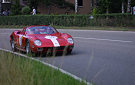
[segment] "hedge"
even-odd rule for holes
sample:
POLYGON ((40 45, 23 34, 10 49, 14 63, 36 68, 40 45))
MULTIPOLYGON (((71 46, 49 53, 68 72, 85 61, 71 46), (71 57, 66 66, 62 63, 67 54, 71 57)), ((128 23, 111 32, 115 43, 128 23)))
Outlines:
POLYGON ((135 16, 128 14, 111 14, 105 15, 107 14, 103 14, 101 15, 95 15, 93 19, 90 19, 90 15, 33 15, 35 16, 31 15, 27 15, 11 16, 0 16, 0 25, 47 25, 51 24, 52 25, 69 26, 126 26, 135 27, 135 16))

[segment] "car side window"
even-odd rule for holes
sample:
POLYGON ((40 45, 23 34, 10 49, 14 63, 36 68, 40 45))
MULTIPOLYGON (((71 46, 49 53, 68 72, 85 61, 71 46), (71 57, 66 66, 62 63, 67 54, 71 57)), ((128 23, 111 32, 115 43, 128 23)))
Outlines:
POLYGON ((23 34, 28 32, 26 31, 27 29, 28 28, 24 28, 22 31, 23 34))

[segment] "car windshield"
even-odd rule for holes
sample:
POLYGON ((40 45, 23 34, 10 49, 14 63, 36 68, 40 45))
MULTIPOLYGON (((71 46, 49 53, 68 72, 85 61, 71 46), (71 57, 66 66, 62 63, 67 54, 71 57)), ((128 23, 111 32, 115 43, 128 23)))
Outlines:
POLYGON ((36 27, 31 27, 27 29, 27 33, 30 34, 53 34, 57 32, 53 27, 47 26, 34 26, 36 27))

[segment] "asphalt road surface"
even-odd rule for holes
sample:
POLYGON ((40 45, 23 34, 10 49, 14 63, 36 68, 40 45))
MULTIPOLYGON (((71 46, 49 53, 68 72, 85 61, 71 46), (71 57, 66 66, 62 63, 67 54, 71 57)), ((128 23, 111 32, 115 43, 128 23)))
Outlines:
MULTIPOLYGON (((97 85, 135 85, 135 32, 128 32, 118 31, 120 32, 114 31, 99 31, 79 30, 62 30, 61 28, 60 32, 65 32, 70 34, 74 37, 75 47, 71 55, 62 56, 50 57, 42 57, 40 58, 36 57, 36 58, 54 65, 58 67, 60 67, 65 70, 84 79, 85 79, 90 82, 94 82, 97 85)), ((6 30, 0 29, 0 48, 3 48, 11 50, 9 42, 9 37, 10 33, 14 30, 6 30)))

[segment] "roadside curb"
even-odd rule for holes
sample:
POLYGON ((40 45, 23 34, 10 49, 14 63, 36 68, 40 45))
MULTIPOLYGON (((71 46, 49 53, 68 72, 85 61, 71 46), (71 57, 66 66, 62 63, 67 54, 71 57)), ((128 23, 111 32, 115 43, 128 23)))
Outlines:
POLYGON ((87 82, 87 81, 82 79, 77 76, 70 73, 62 69, 57 67, 45 62, 39 60, 31 57, 29 57, 25 55, 15 52, 8 50, 0 48, 1 51, 9 52, 10 53, 20 56, 33 60, 37 61, 52 68, 56 70, 58 70, 63 73, 72 77, 77 80, 82 81, 88 85, 93 85, 91 83, 87 82))

